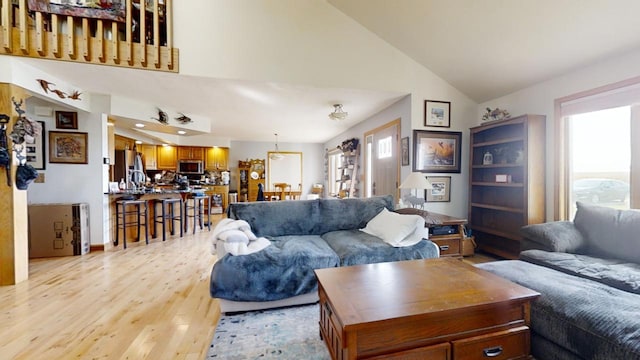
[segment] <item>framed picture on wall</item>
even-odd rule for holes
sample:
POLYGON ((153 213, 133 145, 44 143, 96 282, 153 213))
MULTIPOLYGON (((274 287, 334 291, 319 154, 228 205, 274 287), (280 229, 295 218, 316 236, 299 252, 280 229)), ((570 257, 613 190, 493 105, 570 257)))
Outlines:
POLYGON ((425 104, 424 106, 425 110, 424 117, 424 126, 437 127, 450 127, 450 113, 451 103, 446 101, 425 100, 425 104))
POLYGON ((49 163, 55 163, 78 164, 88 164, 88 159, 87 143, 88 135, 86 132, 65 132, 49 131, 49 163))
POLYGON ((401 165, 404 166, 408 166, 410 162, 409 157, 409 137, 405 137, 401 139, 401 165))
POLYGON ((30 141, 25 138, 26 156, 26 162, 34 168, 38 170, 45 170, 45 121, 38 121, 41 126, 41 132, 39 137, 35 137, 30 141))
POLYGON ((451 176, 427 176, 427 180, 431 183, 433 189, 425 189, 425 198, 427 202, 450 202, 451 176))
POLYGON ((77 112, 57 111, 55 112, 56 126, 57 129, 74 129, 72 130, 78 129, 77 112))
POLYGON ((414 147, 413 162, 413 172, 420 172, 443 173, 461 173, 461 152, 462 132, 456 132, 433 131, 419 130, 414 130, 413 149, 414 147))

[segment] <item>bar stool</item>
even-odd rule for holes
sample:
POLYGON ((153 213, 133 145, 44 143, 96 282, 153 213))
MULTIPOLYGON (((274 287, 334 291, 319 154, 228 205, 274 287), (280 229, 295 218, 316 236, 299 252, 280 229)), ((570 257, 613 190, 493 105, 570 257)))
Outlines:
POLYGON ((154 204, 154 238, 158 237, 156 229, 158 223, 162 223, 162 240, 166 241, 166 223, 169 222, 171 227, 171 235, 175 235, 175 227, 174 222, 178 220, 181 238, 183 235, 182 225, 183 217, 183 203, 181 198, 166 198, 156 200, 154 204), (160 204, 161 208, 159 213, 156 205, 160 204), (176 213, 176 205, 178 208, 178 213, 176 213))
POLYGON ((211 200, 210 196, 203 194, 193 194, 185 200, 185 216, 186 220, 184 225, 187 232, 188 226, 189 218, 193 218, 193 231, 194 235, 198 224, 200 225, 200 229, 203 230, 204 226, 205 209, 206 207, 207 226, 208 230, 211 231, 210 224, 211 200), (191 211, 191 214, 188 212, 191 211))
POLYGON ((148 210, 147 201, 143 200, 132 200, 128 199, 126 200, 120 200, 116 201, 116 235, 114 243, 114 247, 119 244, 119 237, 120 229, 122 229, 123 237, 123 248, 127 249, 126 235, 127 237, 126 231, 127 227, 137 226, 137 237, 139 242, 141 236, 140 227, 144 225, 145 233, 145 241, 148 245, 148 216, 147 218, 148 210), (135 219, 128 223, 126 219, 132 215, 135 215, 135 219))

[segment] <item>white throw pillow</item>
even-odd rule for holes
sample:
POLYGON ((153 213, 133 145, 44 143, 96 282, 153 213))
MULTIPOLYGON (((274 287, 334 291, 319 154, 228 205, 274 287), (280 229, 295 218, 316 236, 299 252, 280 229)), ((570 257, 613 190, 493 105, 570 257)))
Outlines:
POLYGON ((368 222, 365 228, 359 230, 380 238, 387 243, 395 247, 408 246, 413 245, 422 239, 424 231, 424 220, 421 216, 401 214, 388 211, 385 207, 383 210, 368 222))

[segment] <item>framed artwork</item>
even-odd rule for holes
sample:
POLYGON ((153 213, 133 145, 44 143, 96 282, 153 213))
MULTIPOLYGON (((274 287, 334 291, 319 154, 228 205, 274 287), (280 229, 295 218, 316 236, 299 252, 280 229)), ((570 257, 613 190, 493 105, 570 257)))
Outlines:
POLYGON ((39 137, 35 138, 31 141, 25 140, 26 153, 26 162, 30 165, 37 170, 44 170, 45 168, 45 129, 45 121, 38 121, 41 126, 41 133, 39 137))
POLYGON ((79 164, 88 164, 88 159, 87 143, 88 133, 72 132, 65 132, 49 131, 49 163, 56 163, 79 164))
POLYGON ((427 202, 450 202, 451 176, 427 176, 427 180, 431 183, 433 188, 425 190, 425 198, 427 202))
POLYGON ((457 173, 461 173, 461 152, 462 132, 456 132, 430 131, 424 130, 413 130, 413 143, 414 151, 413 172, 457 173))
POLYGON ((443 127, 450 128, 450 111, 451 103, 449 102, 443 101, 425 100, 425 106, 424 104, 425 111, 424 126, 437 127, 443 127))
POLYGON ((77 112, 55 111, 56 127, 58 129, 78 129, 77 116, 77 112))
POLYGON ((401 165, 404 166, 408 166, 410 162, 409 159, 409 137, 405 137, 401 139, 401 165))

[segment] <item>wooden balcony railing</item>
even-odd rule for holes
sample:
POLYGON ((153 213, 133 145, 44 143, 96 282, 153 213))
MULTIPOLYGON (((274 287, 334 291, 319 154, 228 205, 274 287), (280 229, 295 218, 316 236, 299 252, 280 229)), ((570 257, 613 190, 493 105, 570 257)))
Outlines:
POLYGON ((178 63, 179 51, 172 45, 172 0, 104 0, 84 1, 83 3, 95 4, 93 9, 71 5, 75 0, 61 0, 56 2, 47 0, 0 0, 0 54, 105 65, 173 72, 178 72, 178 63), (121 6, 118 13, 106 9, 113 6, 121 6), (100 4, 105 5, 101 10, 100 4))

